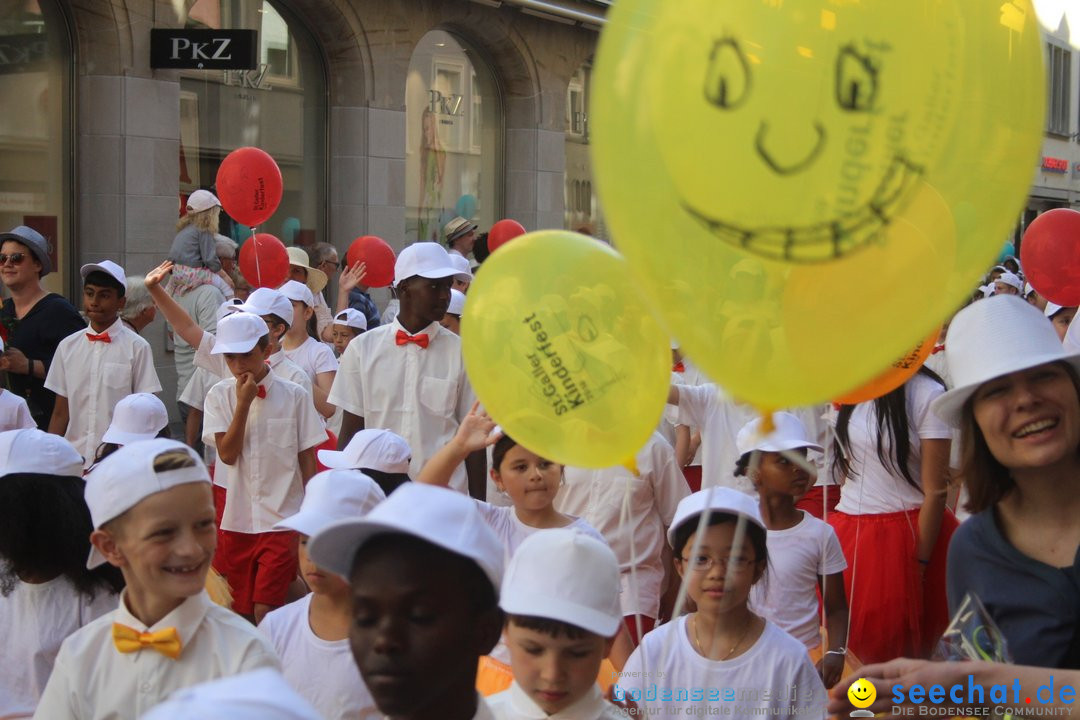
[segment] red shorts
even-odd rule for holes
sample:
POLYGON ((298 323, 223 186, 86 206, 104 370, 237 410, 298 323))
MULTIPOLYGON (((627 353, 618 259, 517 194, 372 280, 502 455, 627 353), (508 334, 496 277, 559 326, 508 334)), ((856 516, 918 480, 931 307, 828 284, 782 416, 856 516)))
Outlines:
POLYGON ((698 465, 688 465, 683 468, 683 474, 692 492, 697 492, 701 490, 702 480, 702 466, 698 465))
POLYGON ((299 534, 293 531, 272 532, 252 534, 218 530, 219 543, 215 556, 213 566, 227 581, 234 595, 232 609, 241 615, 253 615, 255 603, 277 607, 284 605, 289 587, 297 575, 299 534))

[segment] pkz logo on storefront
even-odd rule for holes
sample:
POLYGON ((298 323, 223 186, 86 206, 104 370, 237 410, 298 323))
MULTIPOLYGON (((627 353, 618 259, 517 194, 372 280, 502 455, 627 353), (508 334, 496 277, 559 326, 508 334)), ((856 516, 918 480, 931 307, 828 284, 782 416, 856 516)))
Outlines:
POLYGON ((465 114, 463 104, 464 96, 456 93, 448 95, 444 95, 438 90, 433 89, 429 91, 429 108, 431 112, 437 115, 456 116, 462 116, 465 114))
POLYGON ((250 70, 257 68, 257 30, 227 30, 151 29, 151 68, 182 69, 250 70))

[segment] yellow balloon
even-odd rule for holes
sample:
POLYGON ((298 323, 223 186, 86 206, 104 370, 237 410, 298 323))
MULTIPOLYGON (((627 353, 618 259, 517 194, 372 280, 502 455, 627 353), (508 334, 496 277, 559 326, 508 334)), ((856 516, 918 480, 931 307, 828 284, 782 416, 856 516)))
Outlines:
POLYGON ((904 0, 619 0, 610 11, 598 53, 590 114, 594 165, 600 198, 616 242, 683 349, 713 378, 740 399, 764 409, 811 404, 836 397, 870 380, 959 306, 996 255, 1024 202, 1042 139, 1045 94, 1039 26, 1030 1, 904 0))
POLYGON ((643 301, 624 259, 610 248, 589 237, 565 231, 541 231, 520 236, 487 259, 472 284, 461 325, 464 358, 472 386, 485 409, 511 437, 534 452, 559 463, 601 469, 631 460, 656 427, 666 401, 671 361, 669 340, 643 301))

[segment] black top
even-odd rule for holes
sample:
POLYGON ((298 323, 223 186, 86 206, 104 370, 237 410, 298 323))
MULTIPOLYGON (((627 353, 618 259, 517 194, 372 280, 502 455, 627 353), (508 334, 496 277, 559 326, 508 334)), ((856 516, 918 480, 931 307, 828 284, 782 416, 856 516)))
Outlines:
MULTIPOLYGON (((5 326, 7 337, 6 345, 16 348, 22 352, 31 360, 40 360, 45 364, 46 375, 58 345, 65 337, 86 327, 86 323, 72 305, 63 297, 54 293, 50 293, 37 302, 21 319, 15 319, 14 301, 10 298, 5 300, 0 308, 0 321, 5 326)), ((44 388, 44 380, 28 375, 9 373, 8 377, 11 390, 26 399, 33 418, 40 429, 47 430, 55 401, 55 394, 44 388)))
POLYGON ((1019 552, 999 531, 993 508, 973 516, 961 525, 953 536, 948 550, 947 571, 947 589, 950 612, 954 614, 968 591, 977 595, 1006 638, 1008 647, 1016 664, 1067 669, 1080 669, 1080 549, 1071 567, 1055 568, 1019 552))

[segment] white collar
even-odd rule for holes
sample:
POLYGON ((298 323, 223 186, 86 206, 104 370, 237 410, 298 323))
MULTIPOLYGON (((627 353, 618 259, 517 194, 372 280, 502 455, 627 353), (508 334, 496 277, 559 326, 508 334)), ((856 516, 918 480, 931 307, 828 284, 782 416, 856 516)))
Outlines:
POLYGON ((533 700, 515 680, 511 685, 509 692, 510 704, 516 717, 526 720, 594 720, 604 715, 606 703, 598 687, 594 682, 586 694, 576 702, 553 715, 549 715, 542 709, 533 700))

